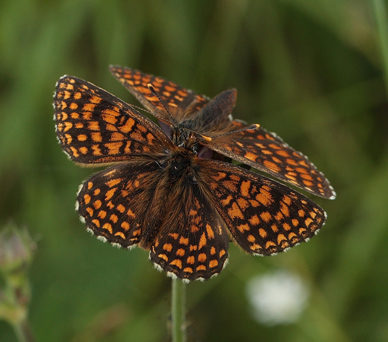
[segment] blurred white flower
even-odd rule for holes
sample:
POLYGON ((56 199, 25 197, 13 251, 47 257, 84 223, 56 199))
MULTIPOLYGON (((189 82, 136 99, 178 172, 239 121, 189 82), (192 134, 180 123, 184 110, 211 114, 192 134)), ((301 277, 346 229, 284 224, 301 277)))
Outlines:
POLYGON ((279 270, 269 273, 254 277, 248 281, 246 291, 247 296, 252 308, 252 313, 255 319, 259 322, 269 326, 281 324, 290 324, 296 322, 304 309, 309 295, 309 290, 307 284, 296 274, 283 270, 279 270))

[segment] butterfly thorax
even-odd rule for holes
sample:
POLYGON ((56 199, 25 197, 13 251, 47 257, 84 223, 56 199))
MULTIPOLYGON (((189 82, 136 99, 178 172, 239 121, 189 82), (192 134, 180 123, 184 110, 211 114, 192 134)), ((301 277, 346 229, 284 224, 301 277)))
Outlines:
POLYGON ((192 182, 195 178, 193 174, 193 158, 195 154, 189 151, 183 150, 173 154, 167 164, 168 172, 168 177, 170 182, 175 182, 183 178, 187 181, 192 182))

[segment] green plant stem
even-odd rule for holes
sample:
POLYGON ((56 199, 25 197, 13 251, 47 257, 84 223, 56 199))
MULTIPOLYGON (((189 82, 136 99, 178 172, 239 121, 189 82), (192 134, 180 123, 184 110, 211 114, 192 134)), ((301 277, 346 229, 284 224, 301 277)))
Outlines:
POLYGON ((375 15, 377 26, 378 39, 379 39, 382 55, 384 72, 386 87, 387 95, 388 93, 388 34, 387 7, 384 0, 372 0, 374 8, 375 15))
POLYGON ((186 324, 185 320, 186 312, 186 286, 183 282, 178 279, 172 279, 172 303, 171 301, 172 308, 172 342, 186 342, 186 324))
POLYGON ((13 324, 13 328, 15 332, 15 336, 16 335, 19 342, 34 342, 34 339, 31 332, 30 327, 27 321, 23 321, 25 322, 21 322, 13 324))

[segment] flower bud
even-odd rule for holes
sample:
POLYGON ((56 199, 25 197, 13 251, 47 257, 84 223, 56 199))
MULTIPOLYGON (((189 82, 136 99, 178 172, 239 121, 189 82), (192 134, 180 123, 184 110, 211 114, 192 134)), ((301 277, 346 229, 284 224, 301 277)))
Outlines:
POLYGON ((36 245, 25 227, 21 229, 12 223, 9 223, 0 233, 0 273, 2 273, 6 276, 17 273, 27 271, 27 269, 32 260, 36 245))

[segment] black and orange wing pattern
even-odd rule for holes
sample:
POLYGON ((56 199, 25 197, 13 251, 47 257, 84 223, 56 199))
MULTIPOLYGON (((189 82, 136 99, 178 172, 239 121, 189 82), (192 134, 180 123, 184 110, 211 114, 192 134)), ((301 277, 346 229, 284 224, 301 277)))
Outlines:
POLYGON ((179 86, 172 82, 150 74, 146 74, 136 70, 125 67, 117 66, 110 66, 110 71, 137 99, 143 106, 157 116, 164 118, 165 123, 170 121, 165 116, 165 109, 157 96, 154 95, 147 85, 151 84, 167 106, 169 111, 177 122, 180 122, 191 115, 197 112, 208 103, 209 99, 205 96, 199 95, 192 91, 179 86))
POLYGON ((58 139, 64 151, 75 162, 83 164, 96 164, 117 162, 145 155, 161 153, 165 147, 172 147, 171 141, 156 124, 121 100, 102 89, 90 83, 76 77, 64 76, 57 83, 54 103, 56 130, 58 139))
POLYGON ((186 179, 180 179, 175 182, 167 182, 168 169, 163 169, 151 159, 140 163, 119 163, 93 176, 81 186, 77 198, 76 206, 82 220, 87 226, 89 231, 103 241, 108 241, 116 246, 128 248, 138 245, 150 251, 150 259, 160 269, 164 270, 170 275, 185 280, 206 279, 221 272, 228 258, 228 237, 223 221, 197 184, 190 182, 186 179))
POLYGON ((146 217, 149 206, 155 194, 155 189, 159 179, 157 173, 159 169, 158 165, 151 160, 145 160, 140 163, 120 163, 94 175, 83 184, 80 187, 77 197, 76 207, 78 211, 82 222, 86 224, 89 230, 103 241, 108 241, 114 245, 128 248, 141 242, 142 232, 143 223, 146 217))
MULTIPOLYGON (((276 135, 267 131, 261 127, 254 130, 241 131, 234 134, 219 134, 241 129, 248 126, 240 122, 225 120, 216 116, 217 109, 225 103, 225 96, 218 96, 211 100, 204 96, 197 95, 191 91, 158 77, 120 66, 111 66, 111 72, 145 107, 152 111, 159 110, 162 116, 165 111, 159 100, 148 88, 149 83, 153 85, 155 89, 170 107, 171 114, 178 123, 188 118, 192 118, 197 132, 214 137, 205 145, 209 148, 218 153, 262 171, 266 172, 279 179, 301 188, 320 197, 332 199, 336 196, 333 188, 325 177, 306 156, 292 148, 276 135), (221 126, 221 132, 212 130, 206 131, 210 120, 214 121, 223 120, 217 127, 221 126), (208 105, 213 107, 206 111, 208 105), (218 97, 221 101, 215 102, 218 97)), ((234 98, 229 105, 230 111, 233 109, 237 91, 232 90, 220 94, 229 92, 234 98)))
MULTIPOLYGON (((260 127, 253 129, 248 129, 234 133, 216 136, 206 143, 207 147, 223 155, 264 172, 266 172, 279 179, 301 188, 311 193, 325 198, 334 199, 336 195, 333 188, 325 177, 306 156, 290 147, 290 146, 282 141, 282 139, 260 127)), ((238 122, 234 121, 230 124, 234 129, 243 128, 248 126, 238 122)))
POLYGON ((299 193, 277 182, 231 164, 218 161, 206 160, 201 160, 202 169, 199 178, 203 181, 203 185, 217 210, 227 226, 232 236, 239 246, 250 254, 269 255, 281 252, 301 242, 306 241, 314 235, 325 222, 326 214, 317 204, 299 193))
POLYGON ((198 184, 184 180, 175 183, 170 191, 176 195, 165 196, 165 204, 169 211, 164 218, 159 231, 151 247, 150 258, 153 262, 170 275, 184 280, 207 279, 221 272, 228 259, 228 236, 226 226, 207 196, 202 191, 198 184))

